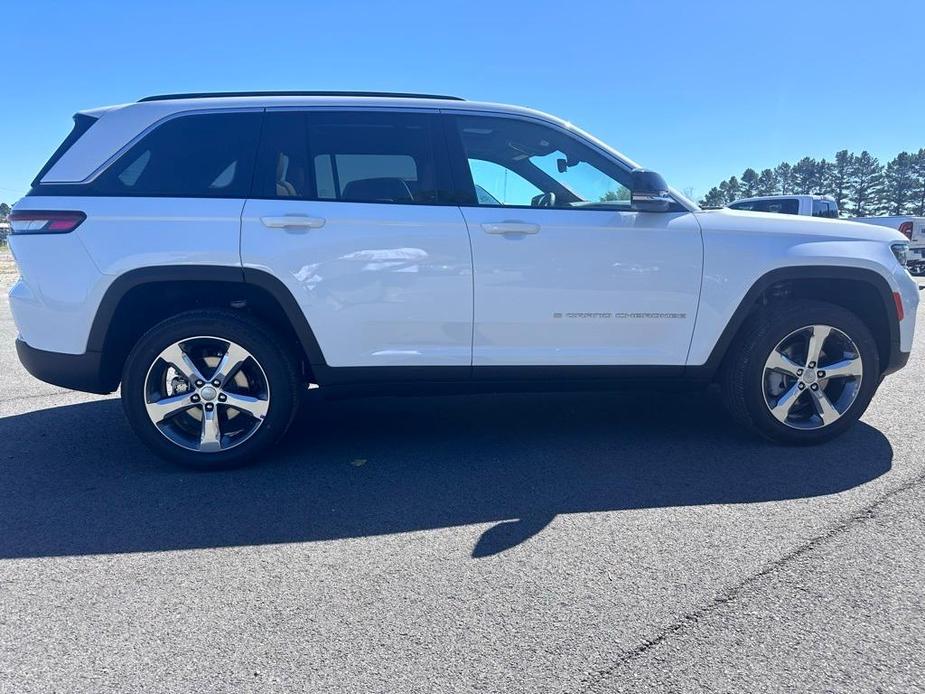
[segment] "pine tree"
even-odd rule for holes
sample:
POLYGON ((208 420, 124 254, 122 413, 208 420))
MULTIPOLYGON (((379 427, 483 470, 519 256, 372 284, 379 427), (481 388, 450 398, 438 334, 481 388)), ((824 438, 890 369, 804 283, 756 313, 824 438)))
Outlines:
POLYGON ((846 150, 842 150, 836 153, 835 160, 830 166, 829 172, 828 189, 828 194, 832 195, 841 214, 847 204, 850 171, 854 165, 855 156, 846 150))
POLYGON ((915 157, 906 152, 901 152, 891 161, 887 165, 884 171, 884 178, 879 209, 881 213, 892 215, 901 215, 907 213, 914 204, 914 197, 916 189, 915 157))
POLYGON ((769 169, 763 169, 759 177, 758 188, 758 195, 764 196, 774 194, 778 188, 778 182, 773 170, 769 169))
POLYGON ((849 210, 852 215, 857 217, 868 216, 875 212, 880 198, 883 174, 879 161, 865 150, 854 159, 849 174, 849 210))
POLYGON ((816 188, 818 163, 810 157, 804 157, 791 168, 792 192, 799 194, 812 194, 818 192, 816 188))
POLYGON ((724 204, 728 204, 741 197, 740 194, 740 187, 738 179, 734 176, 727 180, 720 183, 719 188, 723 195, 724 204))
POLYGON ((700 207, 710 208, 723 207, 726 203, 723 192, 717 187, 712 187, 707 193, 703 199, 699 203, 700 207))
POLYGON ((773 170, 778 183, 777 192, 783 194, 789 194, 793 193, 792 182, 792 166, 784 161, 773 170))
POLYGON ((817 193, 824 195, 831 195, 831 183, 833 172, 834 164, 824 158, 818 161, 815 174, 815 180, 814 185, 817 193))
POLYGON ((914 185, 912 207, 912 213, 918 216, 925 216, 925 148, 918 150, 913 159, 913 169, 914 185))
POLYGON ((739 193, 740 197, 746 198, 753 197, 759 194, 759 175, 754 169, 748 168, 742 174, 739 193))

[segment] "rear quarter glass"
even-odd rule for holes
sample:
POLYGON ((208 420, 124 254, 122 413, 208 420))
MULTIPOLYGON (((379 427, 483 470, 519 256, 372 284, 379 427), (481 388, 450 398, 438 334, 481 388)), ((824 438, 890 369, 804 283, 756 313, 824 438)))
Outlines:
POLYGON ((34 187, 38 186, 44 176, 51 168, 90 128, 98 119, 95 117, 84 114, 75 114, 73 118, 74 122, 73 128, 49 159, 41 169, 33 180, 31 185, 34 187))

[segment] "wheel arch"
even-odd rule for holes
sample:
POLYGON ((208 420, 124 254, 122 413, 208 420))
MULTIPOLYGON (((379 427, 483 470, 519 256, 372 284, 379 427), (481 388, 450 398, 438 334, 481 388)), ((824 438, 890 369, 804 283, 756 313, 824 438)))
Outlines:
POLYGON ((119 384, 122 366, 130 350, 144 332, 158 322, 183 310, 198 308, 230 307, 247 311, 271 325, 296 344, 307 376, 311 377, 313 368, 325 364, 323 354, 307 320, 291 292, 280 280, 261 270, 224 266, 182 266, 147 267, 129 271, 117 277, 107 289, 99 305, 88 336, 87 351, 102 354, 101 380, 112 390, 119 384))
POLYGON ((716 376, 746 322, 772 302, 785 301, 789 298, 814 298, 842 306, 855 313, 868 327, 874 335, 880 354, 881 371, 886 374, 901 366, 900 329, 891 287, 885 278, 874 270, 841 266, 796 266, 772 270, 756 280, 742 299, 713 348, 705 364, 688 367, 688 374, 699 379, 711 380, 716 376))

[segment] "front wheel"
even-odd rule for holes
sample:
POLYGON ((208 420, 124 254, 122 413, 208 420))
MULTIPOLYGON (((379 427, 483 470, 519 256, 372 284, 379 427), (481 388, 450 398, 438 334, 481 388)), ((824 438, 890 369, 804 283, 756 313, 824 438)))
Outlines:
POLYGON ((880 381, 879 356, 875 340, 864 322, 853 313, 840 306, 812 300, 798 300, 770 308, 752 319, 744 329, 724 367, 721 384, 726 405, 734 419, 772 441, 790 444, 812 444, 827 441, 842 433, 856 422, 867 408, 880 381))
POLYGON ((249 462, 279 440, 288 428, 296 412, 300 389, 298 362, 289 351, 272 339, 272 331, 245 315, 219 311, 190 311, 170 318, 156 325, 141 338, 127 359, 123 372, 122 403, 128 420, 141 439, 161 457, 184 465, 209 469, 226 468, 249 462))

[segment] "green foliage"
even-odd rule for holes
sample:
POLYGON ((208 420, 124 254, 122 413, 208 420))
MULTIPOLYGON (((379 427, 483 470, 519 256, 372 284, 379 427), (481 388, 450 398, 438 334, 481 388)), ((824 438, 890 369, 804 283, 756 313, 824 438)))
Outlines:
POLYGON ((884 166, 866 150, 857 155, 845 149, 837 152, 833 161, 804 157, 794 164, 783 162, 772 169, 763 169, 759 175, 753 168, 746 169, 739 178, 734 176, 710 189, 699 203, 707 208, 726 205, 739 198, 781 194, 815 194, 832 196, 844 216, 867 216, 881 214, 899 215, 906 214, 925 216, 925 147, 914 153, 902 152, 884 166))
POLYGON ((11 207, 7 203, 3 202, 0 205, 0 221, 6 221, 11 211, 11 207))

